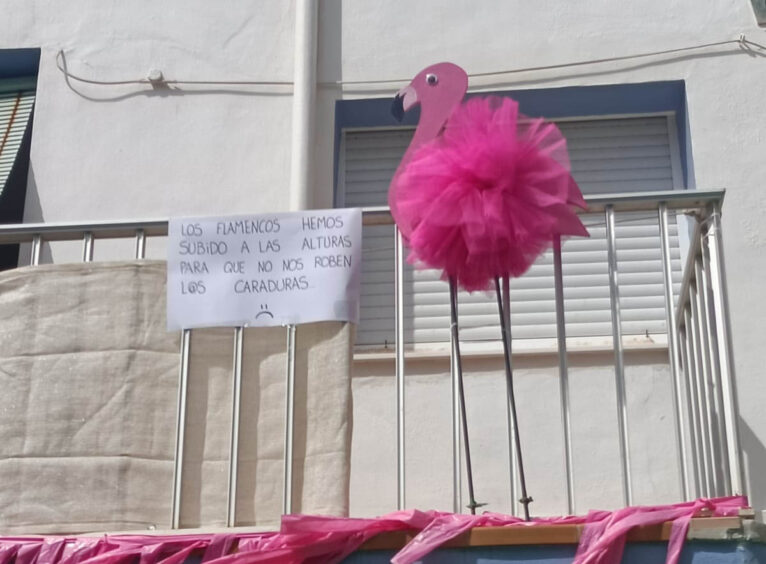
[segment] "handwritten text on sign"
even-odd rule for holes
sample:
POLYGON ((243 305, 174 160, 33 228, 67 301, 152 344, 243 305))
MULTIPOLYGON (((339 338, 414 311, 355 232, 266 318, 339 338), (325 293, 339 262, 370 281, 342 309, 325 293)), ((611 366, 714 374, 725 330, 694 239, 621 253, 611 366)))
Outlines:
POLYGON ((234 217, 173 219, 169 223, 168 252, 168 329, 220 326, 275 326, 329 320, 358 322, 361 267, 361 209, 337 209, 234 217))

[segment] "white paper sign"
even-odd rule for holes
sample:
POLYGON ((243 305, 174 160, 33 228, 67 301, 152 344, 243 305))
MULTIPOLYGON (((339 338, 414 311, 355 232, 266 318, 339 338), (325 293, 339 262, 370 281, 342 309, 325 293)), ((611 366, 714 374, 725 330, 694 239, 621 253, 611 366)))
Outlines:
POLYGON ((329 320, 358 322, 361 269, 361 209, 334 209, 246 216, 174 219, 170 220, 168 242, 167 319, 168 329, 220 326, 275 326, 329 320))

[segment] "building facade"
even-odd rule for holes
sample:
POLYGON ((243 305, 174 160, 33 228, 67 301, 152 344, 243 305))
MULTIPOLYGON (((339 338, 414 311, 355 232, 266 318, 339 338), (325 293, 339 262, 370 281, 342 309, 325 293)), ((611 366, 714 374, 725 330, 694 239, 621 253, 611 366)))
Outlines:
MULTIPOLYGON (((739 426, 747 495, 757 510, 766 505, 766 422, 760 413, 766 385, 760 375, 766 305, 759 290, 766 267, 766 202, 760 109, 766 40, 749 1, 734 0, 701 6, 688 0, 626 4, 594 0, 579 4, 502 2, 247 1, 221 9, 200 0, 166 3, 6 1, 8 17, 0 21, 0 78, 7 81, 36 76, 23 221, 31 224, 259 213, 340 206, 384 206, 387 185, 418 118, 398 126, 387 112, 389 98, 422 68, 439 61, 453 61, 468 70, 470 93, 515 96, 526 113, 556 120, 569 141, 575 175, 586 195, 725 189, 723 227, 734 363, 740 412, 739 426), (39 67, 18 69, 20 49, 39 53, 39 67)), ((622 298, 633 503, 648 504, 682 500, 673 423, 673 396, 656 222, 638 215, 621 223, 622 298)), ((571 418, 576 511, 623 505, 603 216, 591 217, 591 242, 571 242, 565 271, 570 359, 571 418)), ((397 441, 392 314, 382 313, 393 305, 393 227, 366 228, 367 276, 353 359, 353 438, 351 443, 350 514, 364 516, 384 513, 397 507, 397 441)), ((452 411, 445 285, 432 275, 407 273, 407 506, 453 509, 452 411)), ((568 512, 550 259, 517 283, 513 317, 520 419, 530 489, 538 515, 568 512)), ((465 296, 467 393, 478 498, 495 511, 512 512, 502 361, 491 296, 465 296)), ((685 219, 672 226, 674 284, 679 293, 691 235, 685 219)), ((79 260, 80 246, 55 243, 43 246, 41 262, 79 260)), ((94 246, 94 260, 111 260, 127 247, 107 242, 94 246)), ((162 239, 148 244, 147 257, 164 259, 162 239)), ((28 261, 30 249, 22 247, 19 261, 28 261)))

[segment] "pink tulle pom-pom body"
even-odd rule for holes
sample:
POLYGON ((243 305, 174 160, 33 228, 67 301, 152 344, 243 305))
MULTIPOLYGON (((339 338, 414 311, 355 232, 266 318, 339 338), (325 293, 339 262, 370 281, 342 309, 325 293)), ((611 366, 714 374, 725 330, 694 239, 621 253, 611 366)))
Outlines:
POLYGON ((393 216, 410 249, 409 261, 442 270, 444 279, 454 279, 461 288, 471 291, 488 289, 495 277, 521 276, 558 235, 588 235, 572 206, 585 207, 585 202, 571 175, 565 140, 556 126, 541 119, 530 119, 519 114, 517 103, 510 98, 489 97, 471 99, 457 107, 449 117, 441 134, 418 148, 394 177, 389 199, 393 216))

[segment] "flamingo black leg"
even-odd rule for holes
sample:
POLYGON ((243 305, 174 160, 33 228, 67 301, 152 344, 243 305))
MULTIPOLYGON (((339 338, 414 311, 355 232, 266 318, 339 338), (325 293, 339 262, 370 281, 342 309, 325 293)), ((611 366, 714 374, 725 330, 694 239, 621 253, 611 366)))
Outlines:
POLYGON ((472 515, 476 513, 476 508, 486 504, 476 502, 474 492, 470 447, 467 422, 464 390, 462 370, 462 363, 460 351, 457 312, 457 286, 454 280, 449 279, 450 297, 451 331, 454 346, 455 360, 458 384, 458 393, 462 427, 462 431, 466 460, 466 469, 469 497, 468 507, 472 515))
POLYGON ((525 520, 530 521, 529 504, 533 499, 527 495, 525 476, 523 464, 519 428, 513 386, 513 376, 511 366, 511 350, 506 321, 509 317, 509 312, 504 312, 500 282, 500 278, 495 277, 495 286, 500 317, 501 336, 503 342, 505 369, 507 385, 508 400, 510 405, 511 415, 514 431, 514 439, 519 471, 521 494, 519 501, 524 506, 524 514, 525 520))

